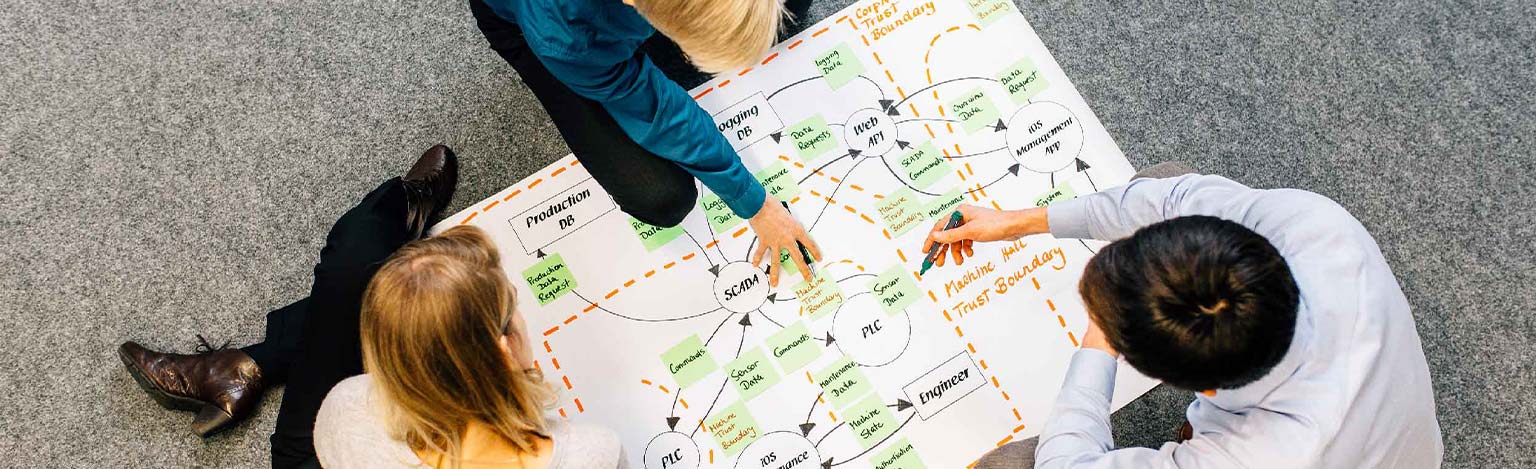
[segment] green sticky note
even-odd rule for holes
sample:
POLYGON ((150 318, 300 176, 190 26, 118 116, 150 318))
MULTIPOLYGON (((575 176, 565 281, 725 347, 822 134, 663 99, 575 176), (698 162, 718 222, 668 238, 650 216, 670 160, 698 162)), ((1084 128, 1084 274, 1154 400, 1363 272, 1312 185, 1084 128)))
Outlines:
POLYGON ((979 87, 961 95, 957 99, 950 101, 947 107, 951 117, 959 120, 967 133, 973 133, 980 129, 985 128, 989 131, 996 131, 995 125, 1000 121, 998 112, 991 99, 989 99, 983 89, 979 87))
POLYGON ((1005 17, 1016 10, 1012 0, 966 0, 966 2, 977 19, 982 26, 989 26, 993 23, 1005 17))
POLYGON ((1026 104, 1031 97, 1048 88, 1048 83, 1041 72, 1030 59, 1026 58, 1002 70, 997 78, 1017 104, 1026 104))
POLYGON ((927 220, 932 220, 942 217, 946 218, 950 216, 954 208, 961 204, 965 198, 965 194, 957 189, 953 189, 931 201, 924 209, 924 214, 927 220))
POLYGON ((897 439, 885 449, 874 454, 869 461, 875 469, 926 469, 912 444, 905 438, 897 439))
POLYGON ((791 251, 785 250, 780 250, 780 278, 800 279, 798 265, 792 256, 801 256, 798 252, 791 253, 791 251))
POLYGON ((767 349, 777 362, 781 370, 786 374, 793 373, 821 356, 823 352, 822 345, 816 338, 812 337, 806 324, 802 320, 770 336, 766 341, 767 349))
POLYGON ((687 387, 697 382, 717 369, 717 365, 706 346, 696 335, 692 335, 662 354, 661 359, 679 387, 687 387))
POLYGON ((700 204, 704 211, 710 225, 717 234, 722 234, 727 230, 739 224, 744 220, 736 216, 720 197, 712 193, 700 196, 700 204))
POLYGON ((900 265, 896 265, 877 276, 869 285, 869 289, 888 315, 892 315, 902 311, 918 299, 920 295, 918 287, 910 274, 900 265))
POLYGON ((903 170, 903 174, 919 189, 926 189, 941 179, 951 171, 951 167, 941 153, 929 142, 924 142, 901 156, 898 161, 903 170))
POLYGON ((794 289, 806 316, 814 320, 825 314, 835 311, 845 301, 835 281, 827 279, 824 275, 817 274, 812 276, 811 281, 803 282, 794 289))
POLYGON ((838 409, 843 409, 873 389, 857 364, 844 356, 817 373, 813 374, 813 378, 823 390, 823 395, 838 409))
POLYGON ((894 236, 900 236, 924 222, 923 206, 914 192, 907 188, 903 188, 881 199, 877 200, 875 204, 878 214, 890 229, 894 236))
POLYGON ((799 156, 804 162, 811 162, 835 149, 838 145, 825 121, 819 114, 806 119, 785 129, 784 133, 788 135, 795 146, 799 156))
POLYGON ((705 420, 705 430, 709 432, 728 456, 735 456, 759 437, 762 433, 759 429, 756 421, 744 405, 744 401, 739 401, 731 406, 721 410, 705 420))
POLYGON ((743 400, 750 400, 780 381, 781 375, 768 360, 760 348, 754 348, 726 364, 724 368, 728 376, 735 385, 736 390, 743 400))
POLYGON ((1044 207, 1053 203, 1078 197, 1075 191, 1067 184, 1062 184, 1045 192, 1033 200, 1036 207, 1044 207))
POLYGON ((682 226, 676 226, 669 228, 658 227, 650 225, 631 217, 629 220, 629 224, 641 241, 647 251, 652 251, 666 244, 681 235, 683 232, 682 226))
POLYGON ((801 189, 798 183, 782 162, 777 162, 754 174, 755 178, 762 184, 768 194, 786 202, 800 194, 801 189))
POLYGON ((898 424, 886 404, 877 393, 873 393, 844 411, 844 418, 856 438, 864 448, 869 448, 877 444, 894 432, 898 424))
POLYGON ((545 305, 572 291, 577 287, 577 283, 568 267, 559 254, 550 254, 540 261, 522 272, 523 277, 534 293, 540 305, 545 305))
POLYGON ((814 63, 832 89, 838 89, 865 71, 862 64, 854 55, 853 51, 846 43, 842 43, 814 59, 814 63))

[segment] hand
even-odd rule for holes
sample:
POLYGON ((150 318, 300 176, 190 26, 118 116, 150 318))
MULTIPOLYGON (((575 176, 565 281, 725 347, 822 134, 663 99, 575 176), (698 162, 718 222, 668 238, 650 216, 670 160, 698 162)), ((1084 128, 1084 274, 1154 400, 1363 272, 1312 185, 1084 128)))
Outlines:
POLYGON ((926 253, 934 242, 941 243, 940 252, 934 261, 936 266, 943 266, 947 257, 954 256, 957 265, 963 264, 964 258, 975 254, 972 246, 975 241, 989 242, 994 241, 1015 240, 1027 235, 1048 232, 1045 208, 1040 208, 1012 211, 1001 211, 970 205, 961 205, 957 209, 962 215, 962 224, 953 229, 943 230, 949 219, 946 217, 938 221, 922 243, 920 249, 926 253))
POLYGON ((1090 316, 1089 323, 1081 343, 1081 347, 1097 349, 1102 351, 1114 358, 1119 358, 1119 354, 1109 343, 1103 332, 1090 316))
POLYGON ((806 281, 811 281, 811 271, 800 253, 797 241, 804 246, 814 260, 821 259, 821 251, 802 225, 795 219, 790 214, 774 196, 766 196, 763 207, 748 221, 759 241, 751 260, 752 265, 762 265, 763 257, 768 257, 770 285, 777 286, 781 268, 780 252, 788 252, 806 281), (764 256, 771 251, 772 256, 764 256))

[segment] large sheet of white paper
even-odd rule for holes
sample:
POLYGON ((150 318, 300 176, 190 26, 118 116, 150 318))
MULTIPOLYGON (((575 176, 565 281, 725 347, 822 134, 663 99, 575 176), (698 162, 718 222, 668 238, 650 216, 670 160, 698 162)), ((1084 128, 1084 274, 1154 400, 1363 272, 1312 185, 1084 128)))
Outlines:
MULTIPOLYGON (((539 367, 562 393, 555 408, 560 418, 604 424, 620 433, 633 468, 964 467, 998 445, 1039 434, 1087 320, 1074 285, 1097 242, 1034 236, 1010 243, 980 244, 964 265, 938 268, 918 277, 924 233, 960 203, 1006 208, 1046 205, 1127 181, 1133 170, 1030 26, 1009 0, 861 1, 779 45, 755 67, 723 75, 691 92, 757 176, 805 225, 826 252, 811 283, 786 274, 778 288, 769 288, 762 270, 745 263, 755 240, 747 225, 702 187, 699 207, 677 228, 647 227, 623 213, 575 159, 569 156, 435 227, 471 224, 484 228, 497 242, 530 328, 539 367)), ((1156 384, 1122 365, 1114 398, 1116 409, 1156 384)))

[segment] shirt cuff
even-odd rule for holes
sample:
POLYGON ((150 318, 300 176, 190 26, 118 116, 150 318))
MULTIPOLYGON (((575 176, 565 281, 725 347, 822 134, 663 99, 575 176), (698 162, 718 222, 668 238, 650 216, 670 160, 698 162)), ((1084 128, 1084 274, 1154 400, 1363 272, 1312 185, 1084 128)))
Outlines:
POLYGON ((1052 235, 1059 238, 1093 239, 1089 227, 1089 218, 1087 214, 1089 207, 1086 200, 1078 198, 1052 204, 1046 207, 1049 227, 1052 235))
POLYGON ((1108 398, 1113 395, 1118 361, 1101 350, 1089 348, 1080 348, 1071 359, 1066 378, 1066 385, 1100 392, 1104 397, 1108 398))
POLYGON ((754 179, 745 185, 744 190, 732 197, 721 197, 734 214, 743 219, 751 219, 762 207, 767 195, 764 187, 754 179))

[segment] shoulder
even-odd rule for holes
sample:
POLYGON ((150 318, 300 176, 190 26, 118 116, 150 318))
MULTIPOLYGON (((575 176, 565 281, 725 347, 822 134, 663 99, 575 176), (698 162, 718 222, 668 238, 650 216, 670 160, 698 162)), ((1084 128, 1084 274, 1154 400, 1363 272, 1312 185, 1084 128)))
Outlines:
POLYGON ((554 442, 554 455, 551 459, 551 467, 558 469, 609 469, 625 467, 625 457, 621 441, 615 432, 603 426, 589 424, 568 422, 558 419, 551 419, 550 434, 554 442))
POLYGON ((419 467, 419 461, 407 446, 391 437, 380 405, 373 393, 372 376, 360 375, 341 381, 327 394, 316 417, 314 432, 314 444, 317 455, 324 466, 334 468, 368 467, 372 468, 419 467))

